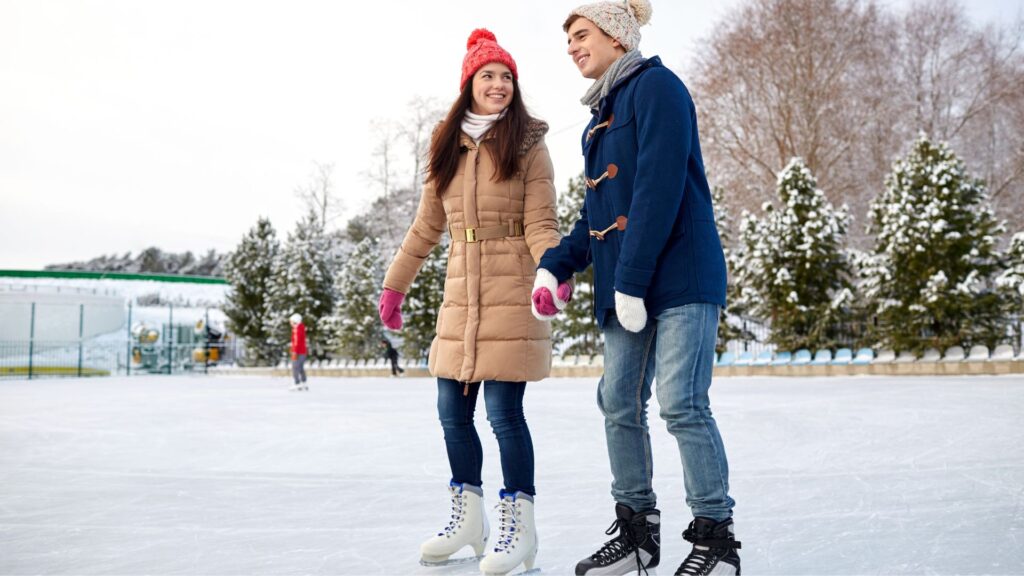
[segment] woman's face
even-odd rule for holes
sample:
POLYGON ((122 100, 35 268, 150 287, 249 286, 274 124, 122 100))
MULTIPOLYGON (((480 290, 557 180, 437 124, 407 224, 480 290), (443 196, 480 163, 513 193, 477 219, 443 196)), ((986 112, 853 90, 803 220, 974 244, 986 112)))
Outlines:
POLYGON ((472 90, 473 100, 470 109, 474 114, 487 115, 499 113, 510 105, 514 91, 512 73, 508 66, 496 62, 485 65, 476 72, 472 79, 472 90))

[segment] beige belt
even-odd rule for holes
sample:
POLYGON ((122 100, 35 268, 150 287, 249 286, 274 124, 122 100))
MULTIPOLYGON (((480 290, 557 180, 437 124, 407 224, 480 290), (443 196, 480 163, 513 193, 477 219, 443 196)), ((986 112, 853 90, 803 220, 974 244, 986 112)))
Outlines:
POLYGON ((473 243, 484 240, 495 239, 509 237, 524 236, 523 222, 509 220, 506 224, 488 227, 479 228, 457 228, 449 226, 449 231, 453 241, 462 241, 473 243))

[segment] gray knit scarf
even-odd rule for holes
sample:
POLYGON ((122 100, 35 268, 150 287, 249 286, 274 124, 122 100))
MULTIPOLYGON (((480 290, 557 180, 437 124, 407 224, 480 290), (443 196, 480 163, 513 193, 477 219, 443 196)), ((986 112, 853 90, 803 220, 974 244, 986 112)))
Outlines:
POLYGON ((620 81, 628 76, 643 64, 645 60, 638 49, 633 48, 613 62, 601 77, 595 81, 582 98, 581 103, 591 109, 597 109, 600 102, 620 81))

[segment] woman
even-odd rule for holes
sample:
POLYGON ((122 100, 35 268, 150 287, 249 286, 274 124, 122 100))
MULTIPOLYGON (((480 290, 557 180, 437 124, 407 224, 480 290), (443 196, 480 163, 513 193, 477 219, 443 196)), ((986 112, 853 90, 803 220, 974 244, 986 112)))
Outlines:
POLYGON ((473 421, 475 403, 482 383, 488 419, 499 444, 504 486, 499 493, 498 532, 479 565, 486 574, 504 574, 523 564, 531 570, 538 546, 533 511, 535 491, 533 446, 522 408, 526 382, 544 379, 550 372, 551 347, 549 326, 533 315, 552 312, 550 303, 561 309, 571 293, 566 284, 544 290, 548 300, 530 305, 537 263, 547 249, 559 243, 551 162, 543 137, 548 125, 529 116, 520 94, 516 64, 488 30, 479 29, 471 33, 462 67, 461 94, 433 135, 425 185, 416 217, 386 274, 379 309, 383 324, 393 330, 401 327, 400 305, 425 259, 447 228, 451 236, 445 291, 429 358, 429 369, 438 382, 438 408, 452 474, 449 489, 453 513, 448 526, 421 546, 422 564, 447 564, 450 556, 469 544, 480 558, 488 541, 489 525, 482 508, 482 449, 473 421))

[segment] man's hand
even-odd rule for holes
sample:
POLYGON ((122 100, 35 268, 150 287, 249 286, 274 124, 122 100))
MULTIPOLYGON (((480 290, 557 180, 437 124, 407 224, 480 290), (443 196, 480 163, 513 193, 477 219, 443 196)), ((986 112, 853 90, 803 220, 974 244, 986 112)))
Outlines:
POLYGON ((535 317, 543 321, 549 321, 561 310, 565 308, 572 295, 572 288, 567 282, 559 284, 554 276, 547 269, 539 268, 537 273, 531 298, 532 304, 531 308, 535 317))
POLYGON ((615 303, 616 315, 620 323, 627 331, 634 332, 640 332, 646 326, 647 320, 647 313, 643 299, 625 294, 615 291, 615 303))

